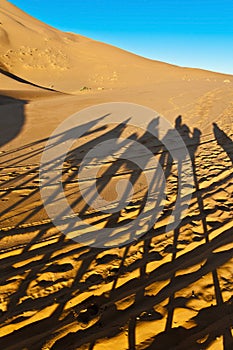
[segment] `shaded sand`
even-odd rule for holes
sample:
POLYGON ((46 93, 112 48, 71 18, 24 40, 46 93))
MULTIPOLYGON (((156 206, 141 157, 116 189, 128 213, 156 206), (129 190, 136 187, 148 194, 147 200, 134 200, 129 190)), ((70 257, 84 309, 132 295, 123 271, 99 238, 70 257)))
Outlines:
MULTIPOLYGON (((205 71, 178 67, 142 58, 110 46, 76 35, 60 32, 30 17, 6 1, 2 0, 0 6, 1 19, 0 30, 0 201, 1 205, 0 240, 1 277, 0 282, 0 330, 1 348, 5 350, 23 350, 127 349, 232 350, 233 324, 233 271, 232 264, 233 244, 232 240, 233 190, 232 168, 233 160, 233 77, 205 71), (133 137, 152 151, 164 170, 167 184, 164 206, 158 221, 146 236, 126 247, 110 249, 100 249, 85 247, 68 239, 52 224, 43 207, 39 190, 39 169, 41 155, 48 138, 59 123, 72 114, 94 104, 124 100, 153 108, 168 119, 181 135, 190 152, 194 176, 191 201, 187 214, 176 229, 166 230, 177 195, 177 166, 171 162, 167 152, 155 139, 138 129, 108 123, 102 128, 97 124, 77 142, 69 153, 63 166, 64 189, 72 208, 88 222, 103 227, 125 223, 134 220, 143 205, 146 191, 145 178, 129 162, 103 163, 99 177, 99 190, 104 198, 113 200, 117 178, 133 179, 136 195, 128 206, 113 216, 85 206, 78 187, 78 170, 84 155, 87 151, 108 138, 117 137, 133 137)), ((63 135, 57 135, 57 142, 64 142, 63 135)), ((56 179, 56 164, 52 164, 56 179)))

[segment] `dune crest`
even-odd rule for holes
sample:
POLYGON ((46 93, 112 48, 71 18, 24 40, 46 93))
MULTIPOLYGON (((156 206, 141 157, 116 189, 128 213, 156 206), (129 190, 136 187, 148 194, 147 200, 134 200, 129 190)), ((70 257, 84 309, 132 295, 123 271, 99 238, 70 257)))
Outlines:
POLYGON ((172 78, 185 79, 185 75, 191 74, 191 79, 200 77, 211 78, 213 73, 203 71, 193 70, 186 72, 186 69, 166 64, 161 62, 149 60, 109 45, 92 40, 79 35, 62 32, 47 25, 28 15, 11 4, 7 0, 1 1, 0 8, 1 19, 0 30, 1 45, 0 50, 0 63, 10 72, 19 77, 37 85, 55 89, 59 91, 77 93, 85 86, 91 89, 112 88, 120 87, 119 88, 140 86, 146 84, 157 84, 172 78), (135 71, 137 71, 137 79, 135 79, 135 71))

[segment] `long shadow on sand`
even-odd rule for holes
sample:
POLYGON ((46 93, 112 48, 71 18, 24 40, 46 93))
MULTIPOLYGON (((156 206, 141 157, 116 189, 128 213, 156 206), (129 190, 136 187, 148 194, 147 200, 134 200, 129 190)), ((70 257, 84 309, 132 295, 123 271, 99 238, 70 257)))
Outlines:
MULTIPOLYGON (((36 221, 37 215, 44 209, 41 204, 25 213, 23 220, 13 229, 2 231, 0 238, 18 239, 24 235, 28 241, 7 251, 3 251, 1 262, 1 275, 0 288, 8 290, 2 293, 3 305, 0 322, 3 330, 7 330, 7 325, 15 325, 15 332, 1 336, 1 348, 18 350, 22 348, 63 350, 94 349, 99 341, 113 338, 126 333, 124 346, 131 350, 138 349, 196 349, 207 349, 217 337, 222 336, 224 350, 229 350, 232 345, 231 331, 233 311, 231 298, 223 299, 218 270, 232 258, 233 249, 229 246, 232 241, 231 215, 218 225, 208 226, 208 217, 218 211, 232 209, 221 206, 206 210, 204 201, 218 192, 220 187, 229 188, 232 175, 224 172, 220 178, 214 179, 203 186, 198 169, 203 160, 198 154, 201 143, 201 134, 198 129, 190 130, 179 115, 173 128, 178 131, 189 150, 192 163, 195 186, 189 214, 182 220, 177 228, 167 233, 167 220, 174 205, 172 198, 177 196, 178 183, 174 181, 173 173, 184 170, 185 159, 181 159, 176 166, 163 144, 146 132, 140 135, 132 134, 130 138, 146 145, 156 155, 165 175, 166 182, 172 184, 171 194, 167 193, 167 202, 156 225, 148 231, 146 235, 126 246, 115 250, 86 247, 67 239, 58 232, 50 234, 55 229, 50 222, 40 222, 28 227, 22 226, 32 220, 36 221), (190 310, 189 303, 194 299, 199 300, 199 296, 191 290, 189 295, 178 297, 177 293, 199 281, 208 274, 212 275, 215 305, 192 311, 197 315, 192 318, 192 327, 176 326, 174 318, 177 309, 190 310), (142 323, 146 327, 164 320, 164 330, 158 334, 155 327, 153 336, 138 345, 136 333, 142 323), (193 233, 184 241, 183 234, 185 228, 192 226, 193 233), (201 232, 195 233, 195 224, 200 222, 201 232), (157 292, 155 285, 161 285, 157 292), (157 308, 163 302, 163 308, 157 308)), ((125 124, 120 124, 109 130, 91 129, 88 135, 94 138, 77 147, 68 154, 64 171, 65 180, 64 187, 67 191, 70 185, 76 183, 80 160, 91 149, 106 139, 120 138, 125 130, 125 124)), ((94 224, 101 223, 105 226, 115 226, 134 219, 143 206, 147 194, 146 190, 137 201, 129 204, 127 210, 108 216, 89 212, 86 205, 81 206, 80 214, 86 219, 95 219, 94 224)), ((120 161, 108 166, 102 175, 105 180, 97 182, 99 194, 104 191, 114 174, 122 175, 127 168, 130 181, 135 186, 141 181, 141 169, 135 169, 130 162, 120 161)), ((27 161, 33 155, 42 151, 46 140, 39 140, 33 144, 23 146, 23 154, 17 154, 18 150, 12 153, 12 165, 21 160, 27 161)), ((232 158, 232 140, 216 126, 214 130, 220 153, 225 152, 232 158)), ((21 181, 19 187, 28 188, 38 177, 38 164, 16 176, 21 181)), ((71 206, 75 209, 82 201, 81 195, 70 196, 71 206)), ((21 198, 7 210, 13 210, 26 205, 26 198, 21 198)), ((162 192, 159 175, 155 170, 155 188, 162 192)), ((58 135, 56 142, 62 142, 74 134, 72 130, 70 135, 58 135)), ((39 190, 38 186, 32 186, 30 196, 38 195, 39 190)), ((2 185, 10 188, 10 180, 6 180, 2 185)), ((157 127, 159 120, 153 120, 153 126, 157 127)), ((181 203, 178 212, 181 216, 183 208, 181 203)), ((56 173, 52 181, 57 180, 56 173)), ((2 215, 8 214, 4 210, 2 215)))
POLYGON ((227 154, 233 165, 233 141, 224 131, 220 129, 216 123, 213 123, 213 129, 215 137, 218 143, 223 149, 227 154))

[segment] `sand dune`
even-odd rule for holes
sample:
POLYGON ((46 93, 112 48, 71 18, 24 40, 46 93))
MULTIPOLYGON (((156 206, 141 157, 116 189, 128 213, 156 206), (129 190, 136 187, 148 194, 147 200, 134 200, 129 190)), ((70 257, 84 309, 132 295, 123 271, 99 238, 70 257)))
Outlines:
POLYGON ((5 0, 2 0, 0 7, 1 18, 0 31, 1 42, 0 55, 0 67, 32 83, 61 91, 77 93, 81 88, 85 86, 94 90, 99 88, 114 89, 117 87, 125 88, 134 87, 132 88, 141 87, 142 83, 148 86, 155 82, 158 84, 165 81, 169 83, 171 79, 185 80, 206 79, 230 79, 229 77, 225 77, 208 72, 196 70, 189 70, 159 62, 152 61, 132 54, 119 49, 81 36, 68 33, 62 33, 55 29, 48 26, 29 16, 15 7, 5 0), (135 79, 135 70, 137 73, 137 79, 135 79))
MULTIPOLYGON (((0 330, 1 348, 5 350, 29 350, 122 349, 231 350, 233 343, 233 286, 232 249, 233 185, 232 176, 233 154, 233 76, 195 69, 184 68, 146 59, 105 44, 77 35, 61 32, 31 17, 6 1, 2 0, 0 6, 0 199, 1 206, 0 237, 1 278, 0 283, 0 330), (113 216, 86 206, 78 187, 78 173, 84 154, 108 138, 130 137, 146 146, 155 156, 166 176, 165 199, 159 220, 144 237, 125 247, 100 249, 84 246, 66 238, 52 223, 45 210, 41 199, 39 171, 42 152, 52 132, 68 116, 92 105, 114 101, 137 103, 154 109, 169 120, 189 150, 194 178, 191 201, 186 215, 177 228, 172 229, 171 212, 175 205, 178 191, 177 168, 166 150, 149 134, 130 126, 111 124, 108 118, 104 127, 97 124, 79 139, 67 156, 63 168, 64 189, 72 208, 88 222, 99 227, 108 227, 133 221, 143 206, 146 190, 145 178, 128 162, 102 162, 98 186, 104 198, 114 197, 117 179, 132 179, 137 194, 128 206, 113 216)), ((56 135, 53 145, 65 142, 71 135, 56 135)), ((55 162, 52 166, 56 178, 58 167, 55 162)), ((61 217, 61 227, 69 218, 61 217)), ((161 181, 155 170, 155 183, 161 181)), ((90 179, 85 179, 85 187, 90 186, 90 179)), ((179 165, 185 169, 185 159, 179 165)))

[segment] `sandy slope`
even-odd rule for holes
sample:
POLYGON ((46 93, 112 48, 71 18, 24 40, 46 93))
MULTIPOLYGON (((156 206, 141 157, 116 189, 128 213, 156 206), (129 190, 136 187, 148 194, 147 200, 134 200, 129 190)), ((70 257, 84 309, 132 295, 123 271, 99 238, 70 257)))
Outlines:
MULTIPOLYGON (((217 75, 196 70, 188 70, 166 64, 145 59, 111 46, 77 35, 66 33, 62 33, 32 18, 15 7, 6 1, 2 0, 0 6, 1 19, 0 30, 1 45, 0 50, 0 67, 24 79, 36 84, 52 88, 61 91, 78 92, 84 85, 95 90, 99 88, 115 88, 116 86, 130 88, 134 88, 145 84, 149 86, 152 83, 174 80, 190 80, 189 74, 192 74, 192 79, 209 78, 214 77, 218 79, 217 75), (135 72, 138 73, 135 80, 135 72)), ((223 79, 220 75, 219 79, 223 79)))
MULTIPOLYGON (((0 327, 1 348, 5 350, 90 349, 159 349, 232 350, 233 288, 232 248, 233 184, 232 174, 233 156, 233 77, 200 70, 182 68, 142 58, 116 48, 76 35, 60 32, 30 17, 5 0, 1 0, 0 7, 0 184, 1 217, 0 222, 0 251, 1 267, 0 290, 0 327), (157 151, 156 140, 134 128, 106 124, 105 128, 99 128, 98 124, 76 144, 63 166, 65 191, 75 211, 81 213, 86 220, 101 227, 133 220, 142 205, 145 192, 145 180, 141 175, 134 178, 137 195, 127 208, 112 216, 86 209, 77 187, 77 173, 84 153, 108 137, 135 137, 153 152, 167 175, 167 185, 165 206, 157 223, 142 240, 127 247, 105 250, 84 247, 64 237, 50 222, 41 202, 39 187, 39 169, 41 154, 51 132, 68 116, 88 106, 110 101, 125 101, 137 103, 153 108, 170 120, 182 136, 192 156, 194 179, 193 194, 188 213, 176 230, 165 231, 177 194, 177 170, 174 164, 170 164, 168 155, 164 148, 157 151), (86 85, 88 90, 80 91, 86 85)), ((132 172, 132 166, 126 162, 115 168, 112 163, 103 164, 101 181, 102 195, 108 198, 113 194, 117 178, 128 178, 132 172)), ((57 142, 64 142, 63 135, 57 135, 57 142)), ((56 164, 51 164, 57 172, 56 164)))

